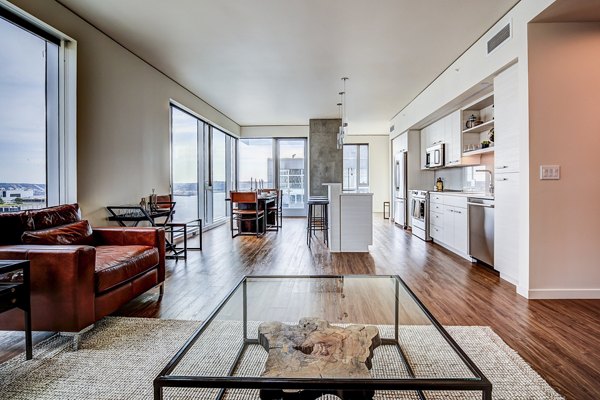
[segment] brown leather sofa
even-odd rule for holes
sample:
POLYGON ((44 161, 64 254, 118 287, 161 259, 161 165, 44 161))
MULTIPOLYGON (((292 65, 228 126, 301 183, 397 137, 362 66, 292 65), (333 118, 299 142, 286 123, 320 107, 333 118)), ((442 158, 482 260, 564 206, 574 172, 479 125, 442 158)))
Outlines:
MULTIPOLYGON (((164 230, 160 228, 131 228, 111 227, 91 229, 86 221, 81 221, 78 204, 72 204, 36 210, 0 214, 0 259, 29 259, 30 263, 32 329, 42 331, 80 332, 105 316, 112 313, 135 297, 160 284, 160 293, 162 297, 165 274, 165 245, 164 230), (24 239, 27 243, 51 242, 56 244, 23 244, 24 239), (83 240, 72 239, 83 232, 83 240), (65 246, 64 242, 77 243, 65 246)), ((22 313, 16 309, 0 314, 0 330, 23 330, 22 313)))

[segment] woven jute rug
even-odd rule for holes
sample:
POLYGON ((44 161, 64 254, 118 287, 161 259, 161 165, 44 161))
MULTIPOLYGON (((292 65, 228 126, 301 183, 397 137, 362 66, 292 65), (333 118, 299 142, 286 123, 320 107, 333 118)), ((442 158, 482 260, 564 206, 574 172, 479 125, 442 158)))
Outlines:
MULTIPOLYGON (((95 328, 86 334, 78 351, 72 351, 70 338, 55 336, 34 347, 34 360, 27 362, 22 354, 0 365, 0 399, 107 399, 153 399, 152 381, 171 358, 201 323, 193 321, 108 317, 97 323, 95 328)), ((493 384, 493 398, 523 400, 562 399, 518 354, 511 349, 488 327, 456 327, 446 327, 449 332, 493 384)), ((228 321, 220 321, 207 331, 176 368, 174 374, 221 375, 227 370, 237 351, 240 337, 240 324, 228 321)), ((411 365, 418 377, 468 377, 469 373, 448 347, 444 348, 432 328, 407 326, 400 329, 400 342, 408 354, 411 365)), ((407 373, 393 346, 384 346, 375 350, 372 374, 376 377, 406 377, 407 373)), ((267 354, 260 346, 251 346, 245 354, 236 374, 243 376, 256 376, 261 373, 267 354)), ((165 399, 213 399, 216 392, 212 390, 166 388, 165 399)), ((426 399, 481 399, 481 393, 451 392, 425 392, 426 399)), ((258 390, 236 390, 227 392, 225 398, 231 400, 258 399, 258 390)), ((415 392, 376 392, 377 399, 419 399, 415 392)), ((381 334, 389 334, 390 327, 380 327, 381 334)), ((337 399, 325 395, 323 399, 337 399)))

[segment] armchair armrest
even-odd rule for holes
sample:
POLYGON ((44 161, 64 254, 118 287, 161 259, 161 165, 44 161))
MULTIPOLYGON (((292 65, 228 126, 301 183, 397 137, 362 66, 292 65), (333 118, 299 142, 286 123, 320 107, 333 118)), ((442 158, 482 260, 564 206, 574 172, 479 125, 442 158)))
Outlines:
MULTIPOLYGON (((77 332, 94 323, 95 313, 94 273, 95 269, 95 248, 90 246, 22 245, 0 246, 0 259, 30 260, 30 284, 32 326, 33 330, 77 332)), ((23 323, 21 315, 15 309, 5 313, 0 314, 0 329, 23 329, 23 323)))
POLYGON ((163 228, 149 227, 96 227, 92 229, 96 245, 126 246, 124 245, 142 245, 155 247, 158 249, 159 255, 158 282, 163 282, 165 278, 165 232, 163 228))

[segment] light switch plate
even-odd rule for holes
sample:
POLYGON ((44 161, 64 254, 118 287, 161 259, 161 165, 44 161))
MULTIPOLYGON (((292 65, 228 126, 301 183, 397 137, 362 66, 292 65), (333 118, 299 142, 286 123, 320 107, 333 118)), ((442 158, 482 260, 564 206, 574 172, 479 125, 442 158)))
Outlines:
POLYGON ((558 165, 540 165, 540 180, 559 180, 560 178, 560 166, 558 165))

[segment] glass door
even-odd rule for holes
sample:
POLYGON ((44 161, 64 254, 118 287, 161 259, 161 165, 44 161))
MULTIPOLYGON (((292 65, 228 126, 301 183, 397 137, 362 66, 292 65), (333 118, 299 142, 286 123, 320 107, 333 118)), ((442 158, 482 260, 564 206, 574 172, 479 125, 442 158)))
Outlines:
POLYGON ((214 223, 225 219, 227 216, 226 198, 227 186, 227 157, 226 134, 215 128, 211 128, 211 134, 210 173, 208 178, 207 187, 207 213, 210 217, 208 219, 209 223, 214 223))
POLYGON ((199 196, 199 177, 202 171, 202 157, 203 153, 202 136, 203 123, 196 118, 178 108, 172 107, 172 187, 173 199, 176 203, 175 213, 173 219, 177 222, 187 222, 205 216, 199 214, 203 207, 203 196, 199 196))
POLYGON ((305 174, 306 169, 306 150, 307 140, 301 139, 277 139, 277 154, 278 186, 282 191, 283 216, 306 216, 306 204, 307 182, 305 174))

